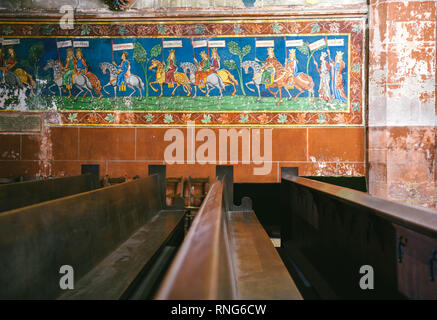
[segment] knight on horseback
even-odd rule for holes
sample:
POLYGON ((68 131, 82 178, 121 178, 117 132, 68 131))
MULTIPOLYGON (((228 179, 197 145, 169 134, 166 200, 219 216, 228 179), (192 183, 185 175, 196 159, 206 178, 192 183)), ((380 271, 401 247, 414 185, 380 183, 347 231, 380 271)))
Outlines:
POLYGON ((176 50, 172 49, 169 51, 169 55, 166 62, 164 70, 165 74, 165 82, 167 83, 169 88, 173 88, 174 87, 175 79, 174 75, 178 68, 177 63, 177 61, 175 55, 175 51, 176 50))
POLYGON ((211 57, 212 61, 212 65, 210 69, 213 72, 217 72, 220 68, 220 56, 218 54, 217 48, 213 48, 212 51, 211 57))
POLYGON ((128 52, 124 51, 121 57, 121 61, 120 65, 116 65, 115 61, 113 61, 113 65, 117 66, 118 72, 117 79, 116 83, 119 88, 119 91, 126 91, 126 79, 131 75, 130 70, 130 63, 128 59, 127 60, 128 54, 128 52))
MULTIPOLYGON (((74 72, 76 64, 76 60, 74 56, 74 52, 73 48, 68 48, 67 51, 67 57, 65 61, 65 65, 62 65, 61 61, 59 63, 61 67, 63 70, 62 81, 62 85, 66 87, 69 93, 68 99, 72 96, 71 91, 73 82, 74 72)), ((65 88, 63 88, 63 91, 66 92, 65 88)))
POLYGON ((294 87, 294 77, 297 77, 302 72, 298 72, 298 61, 296 57, 296 53, 295 49, 289 49, 289 55, 285 63, 285 66, 287 70, 292 76, 291 78, 290 76, 290 84, 289 88, 293 89, 294 87))
MULTIPOLYGON (((82 50, 80 48, 76 50, 76 64, 75 68, 77 77, 81 74, 87 77, 91 83, 93 88, 96 95, 99 95, 98 100, 100 100, 103 96, 104 95, 100 92, 102 87, 100 81, 97 76, 89 71, 87 63, 83 54, 82 50)), ((87 93, 87 90, 84 94, 84 98, 87 93)))
POLYGON ((198 70, 195 74, 195 85, 199 86, 199 88, 203 88, 204 84, 205 86, 207 76, 210 74, 211 63, 208 56, 204 50, 200 54, 202 58, 202 60, 200 63, 194 58, 195 63, 198 70))
POLYGON ((253 79, 254 80, 261 76, 261 82, 263 85, 264 83, 267 88, 271 86, 276 81, 275 77, 276 77, 277 70, 281 68, 282 66, 280 62, 276 59, 274 52, 274 48, 271 47, 267 49, 268 57, 263 61, 261 61, 256 58, 255 61, 261 62, 263 64, 262 71, 258 76, 253 79))
POLYGON ((0 81, 3 85, 5 83, 4 76, 4 72, 3 68, 5 64, 5 62, 3 48, 0 48, 0 81))

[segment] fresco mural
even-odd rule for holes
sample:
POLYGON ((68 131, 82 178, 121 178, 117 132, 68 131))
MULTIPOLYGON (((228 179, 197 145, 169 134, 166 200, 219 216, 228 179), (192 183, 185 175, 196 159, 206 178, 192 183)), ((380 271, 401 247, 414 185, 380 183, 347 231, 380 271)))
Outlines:
POLYGON ((114 22, 76 23, 73 30, 63 30, 57 25, 46 21, 23 23, 5 22, 0 25, 2 36, 0 51, 0 111, 59 112, 59 125, 157 125, 162 126, 185 125, 189 120, 206 126, 253 125, 280 126, 307 125, 363 125, 363 104, 364 20, 360 18, 339 18, 333 19, 221 21, 135 22, 121 24, 114 22))

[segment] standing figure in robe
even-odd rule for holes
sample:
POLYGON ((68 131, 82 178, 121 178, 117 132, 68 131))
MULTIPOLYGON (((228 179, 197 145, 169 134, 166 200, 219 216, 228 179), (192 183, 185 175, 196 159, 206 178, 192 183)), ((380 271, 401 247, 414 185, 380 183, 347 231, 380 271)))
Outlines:
POLYGON ((200 54, 202 58, 202 60, 199 64, 195 58, 196 67, 197 65, 198 70, 195 75, 195 84, 199 86, 199 87, 203 87, 205 83, 211 67, 211 63, 208 56, 204 50, 200 54))
MULTIPOLYGON (((94 91, 96 95, 99 95, 98 100, 100 100, 103 96, 104 95, 100 92, 102 87, 100 81, 96 75, 92 73, 88 70, 88 66, 85 58, 81 49, 80 48, 76 50, 76 73, 77 75, 82 74, 86 76, 90 81, 94 91)), ((84 95, 86 95, 86 91, 84 95)))
POLYGON ((330 87, 330 70, 331 70, 329 62, 326 59, 327 55, 326 52, 322 52, 320 58, 320 69, 316 61, 314 59, 314 63, 320 76, 320 82, 318 91, 319 95, 319 98, 326 101, 332 101, 332 97, 330 87))
POLYGON ((175 53, 174 49, 169 50, 169 55, 166 62, 164 70, 165 74, 165 81, 168 85, 169 89, 174 87, 175 80, 174 75, 178 67, 177 65, 177 61, 175 57, 175 53))
MULTIPOLYGON (((61 67, 62 68, 64 72, 62 78, 62 84, 64 87, 65 85, 68 90, 69 94, 69 99, 71 96, 71 92, 73 80, 75 65, 76 67, 76 60, 75 60, 73 48, 68 48, 67 51, 67 57, 65 61, 65 65, 62 65, 61 61, 60 63, 61 67)), ((65 92, 65 88, 63 88, 64 93, 65 92)))
POLYGON ((124 51, 121 57, 121 62, 119 66, 118 64, 118 67, 114 61, 113 64, 117 66, 118 71, 117 79, 116 83, 119 88, 119 91, 126 91, 126 79, 131 75, 130 72, 130 63, 128 59, 127 60, 128 54, 128 52, 124 51))
POLYGON ((334 84, 333 93, 333 99, 345 102, 347 101, 347 98, 344 92, 344 90, 342 72, 345 67, 345 63, 342 58, 343 58, 343 52, 341 51, 337 51, 335 59, 336 60, 332 63, 331 61, 331 66, 333 69, 333 76, 334 74, 333 80, 334 84))

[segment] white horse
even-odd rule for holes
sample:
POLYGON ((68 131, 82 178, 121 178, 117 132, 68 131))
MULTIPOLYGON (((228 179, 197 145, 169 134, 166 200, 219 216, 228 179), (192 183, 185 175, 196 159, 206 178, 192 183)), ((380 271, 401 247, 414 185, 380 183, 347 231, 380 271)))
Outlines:
MULTIPOLYGON (((105 89, 106 87, 112 85, 114 92, 114 100, 118 99, 117 98, 117 86, 116 82, 117 80, 118 70, 116 66, 111 63, 105 62, 100 63, 100 68, 103 74, 105 74, 109 71, 110 78, 108 83, 102 88, 106 94, 110 94, 105 89)), ((142 80, 139 76, 131 74, 126 80, 126 86, 132 89, 132 93, 128 97, 130 98, 137 90, 140 94, 139 100, 141 101, 143 97, 142 90, 146 89, 142 80)))
MULTIPOLYGON (((215 88, 219 90, 220 94, 218 99, 222 99, 223 95, 223 90, 225 90, 225 85, 223 81, 219 75, 215 73, 211 73, 211 74, 207 76, 205 86, 206 84, 206 96, 209 97, 209 92, 215 88)), ((195 74, 198 69, 193 63, 189 62, 183 62, 180 66, 183 72, 187 74, 189 79, 190 79, 188 83, 193 85, 194 89, 194 95, 191 97, 195 98, 197 95, 197 87, 195 84, 195 74)), ((203 90, 199 88, 203 93, 203 90)))
MULTIPOLYGON (((51 90, 52 87, 57 86, 61 100, 62 102, 62 78, 63 74, 61 70, 61 67, 57 61, 51 59, 47 61, 47 62, 44 68, 45 71, 48 71, 49 69, 53 69, 53 84, 48 88, 51 93, 54 94, 56 93, 51 90)), ((92 93, 93 88, 91 83, 86 75, 80 74, 74 74, 72 84, 80 90, 73 99, 77 101, 79 95, 83 93, 90 93, 91 97, 91 101, 93 101, 94 97, 92 93)))
POLYGON ((261 100, 260 87, 262 83, 261 82, 261 78, 260 74, 262 73, 262 68, 261 66, 258 62, 251 60, 248 61, 244 61, 241 65, 242 69, 244 69, 244 70, 247 75, 250 71, 250 69, 252 69, 253 75, 252 81, 250 81, 245 84, 248 89, 252 92, 257 92, 258 94, 257 102, 261 100), (256 90, 248 86, 250 85, 254 85, 257 90, 257 91, 256 90))

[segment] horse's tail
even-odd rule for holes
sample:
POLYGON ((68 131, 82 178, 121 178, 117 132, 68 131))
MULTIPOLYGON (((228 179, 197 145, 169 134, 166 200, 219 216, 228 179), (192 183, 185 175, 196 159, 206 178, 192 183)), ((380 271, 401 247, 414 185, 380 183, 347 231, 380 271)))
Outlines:
POLYGON ((139 78, 140 86, 142 90, 146 90, 145 89, 144 83, 140 77, 137 78, 139 78))

